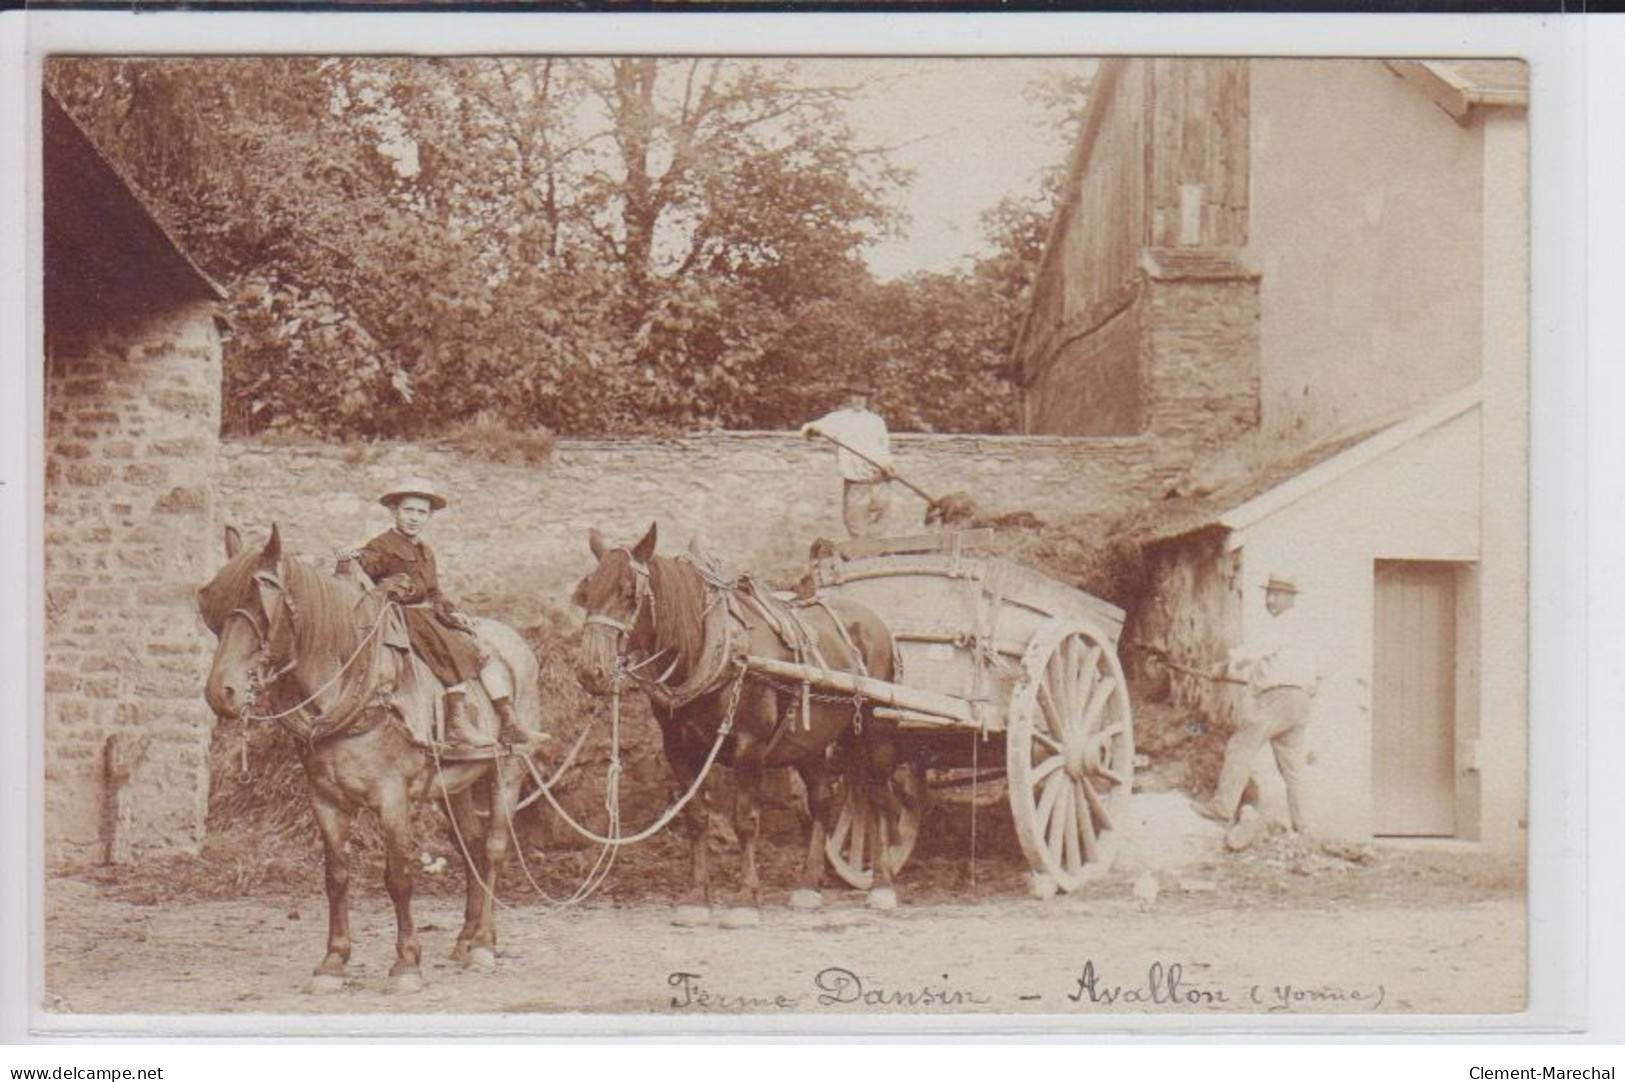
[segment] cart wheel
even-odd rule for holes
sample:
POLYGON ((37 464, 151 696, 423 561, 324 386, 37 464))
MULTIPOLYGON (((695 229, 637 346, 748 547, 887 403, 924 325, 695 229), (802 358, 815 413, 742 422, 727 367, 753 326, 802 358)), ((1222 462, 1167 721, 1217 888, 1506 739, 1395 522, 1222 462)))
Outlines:
POLYGON ((852 888, 869 890, 874 884, 873 858, 884 844, 894 876, 900 873, 914 849, 927 800, 928 791, 923 770, 912 764, 902 764, 895 773, 892 789, 898 800, 896 809, 884 809, 870 799, 866 790, 839 777, 835 783, 835 798, 840 801, 841 810, 826 840, 826 857, 838 876, 852 888))
POLYGON ((1012 695, 1006 733, 1008 789, 1017 836, 1033 871, 1049 875, 1062 890, 1073 891, 1110 868, 1119 847, 1132 788, 1134 753, 1131 712, 1123 673, 1110 640, 1086 622, 1056 620, 1043 626, 1030 642, 1023 660, 1023 674, 1012 695))

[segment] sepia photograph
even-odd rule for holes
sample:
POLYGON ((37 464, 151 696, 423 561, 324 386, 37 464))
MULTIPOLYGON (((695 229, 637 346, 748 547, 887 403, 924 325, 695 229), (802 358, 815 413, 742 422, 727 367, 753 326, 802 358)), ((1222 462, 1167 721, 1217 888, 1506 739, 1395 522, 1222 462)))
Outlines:
POLYGON ((43 325, 43 992, 38 1025, 94 1025, 97 1017, 306 1016, 481 1016, 486 1033, 589 1015, 671 1025, 938 1016, 1116 1022, 1516 1016, 1529 1008, 1530 64, 1518 58, 1208 56, 758 57, 560 53, 556 55, 49 55, 39 90, 43 325))

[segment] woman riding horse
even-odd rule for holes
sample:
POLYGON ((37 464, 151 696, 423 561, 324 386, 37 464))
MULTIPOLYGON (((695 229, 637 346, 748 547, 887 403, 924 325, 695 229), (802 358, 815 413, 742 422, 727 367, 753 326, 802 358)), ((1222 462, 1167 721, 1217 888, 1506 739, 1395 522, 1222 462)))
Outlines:
POLYGON ((446 738, 455 745, 490 742, 468 724, 466 681, 478 678, 488 694, 500 722, 499 740, 505 744, 521 744, 527 739, 514 714, 506 668, 491 658, 476 637, 472 620, 453 605, 440 589, 435 554, 421 536, 432 516, 449 502, 425 479, 412 476, 383 495, 378 502, 393 512, 395 526, 344 557, 352 559, 402 608, 412 648, 446 687, 444 701, 446 738))
MULTIPOLYGON (((725 925, 756 923, 761 892, 756 861, 760 791, 766 769, 791 766, 804 781, 812 819, 800 888, 791 894, 791 905, 807 909, 819 905, 831 792, 828 751, 838 750, 850 783, 875 789, 880 800, 896 802, 890 790, 896 724, 876 717, 871 707, 849 696, 833 697, 783 685, 747 671, 743 659, 750 656, 802 661, 892 681, 895 663, 891 633, 871 610, 848 601, 816 602, 792 611, 756 591, 724 582, 694 559, 655 556, 657 530, 654 525, 633 547, 609 547, 595 529, 588 538, 598 566, 577 585, 573 601, 588 612, 577 669, 579 683, 592 694, 609 695, 628 685, 648 694, 678 786, 693 798, 684 809, 692 866, 691 888, 677 908, 676 923, 693 924, 709 921, 712 898, 707 861, 708 816, 703 806, 703 772, 713 760, 731 766, 738 789, 733 819, 740 842, 743 904, 722 914, 725 925)), ((881 908, 896 906, 891 869, 878 857, 871 903, 881 908)))
MULTIPOLYGON (((327 951, 310 984, 311 991, 328 992, 342 988, 350 953, 347 840, 356 812, 370 808, 378 818, 385 840, 385 877, 397 920, 397 960, 389 975, 392 991, 421 988, 420 948, 410 909, 416 840, 411 811, 413 802, 429 797, 444 802, 455 847, 463 857, 467 889, 465 919, 451 957, 482 969, 495 966, 494 901, 513 835, 513 817, 525 768, 509 750, 487 746, 491 753, 471 761, 444 761, 429 735, 440 685, 418 658, 385 642, 385 599, 363 591, 351 577, 330 575, 285 555, 275 526, 262 549, 245 548, 236 529, 226 528, 227 563, 199 593, 200 614, 218 639, 204 694, 217 717, 277 722, 293 735, 309 783, 311 804, 324 843, 329 914, 327 951), (475 805, 475 788, 483 789, 483 810, 475 805)), ((517 632, 493 621, 481 621, 481 635, 507 669, 522 730, 540 731, 538 666, 534 655, 517 632)))

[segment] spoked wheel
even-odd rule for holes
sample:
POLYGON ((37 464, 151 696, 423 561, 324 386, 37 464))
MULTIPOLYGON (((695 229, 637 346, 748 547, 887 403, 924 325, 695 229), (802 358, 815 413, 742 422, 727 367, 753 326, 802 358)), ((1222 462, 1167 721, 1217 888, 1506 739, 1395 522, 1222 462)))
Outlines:
POLYGON ((867 790, 839 777, 835 784, 835 797, 840 803, 840 812, 826 839, 825 851, 829 863, 842 880, 855 889, 868 890, 874 885, 874 863, 876 854, 885 850, 893 876, 900 873, 914 849, 927 800, 927 788, 923 771, 912 764, 903 764, 894 772, 892 790, 897 799, 896 807, 889 808, 880 799, 872 799, 867 790))
POLYGON ((1109 869, 1120 845, 1132 788, 1134 752, 1131 715, 1124 675, 1109 640, 1086 622, 1056 620, 1042 627, 1030 642, 1022 663, 1024 672, 1012 695, 1007 723, 1007 767, 1009 794, 1017 836, 1032 869, 1049 875, 1062 890, 1073 891, 1109 869))

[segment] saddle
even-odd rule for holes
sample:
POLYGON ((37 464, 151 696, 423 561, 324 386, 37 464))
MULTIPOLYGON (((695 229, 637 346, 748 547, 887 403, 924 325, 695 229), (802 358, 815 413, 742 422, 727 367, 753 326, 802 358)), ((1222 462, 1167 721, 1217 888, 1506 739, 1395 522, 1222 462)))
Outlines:
MULTIPOLYGON (((656 698, 671 710, 715 688, 731 664, 742 663, 744 650, 738 635, 756 626, 766 627, 798 663, 824 669, 832 668, 819 645, 818 635, 805 616, 806 609, 821 608, 844 645, 850 662, 858 673, 867 675, 862 655, 838 615, 821 598, 813 597, 784 601, 748 574, 730 575, 723 570, 719 562, 692 549, 690 553, 676 557, 690 563, 712 589, 714 600, 706 609, 704 646, 701 660, 681 687, 656 698)), ((802 688, 802 725, 808 725, 808 688, 802 688)))
MULTIPOLYGON (((365 634, 381 621, 378 631, 379 643, 396 658, 392 674, 379 673, 378 695, 389 703, 405 725, 415 743, 425 746, 441 741, 444 707, 442 694, 429 675, 427 667, 414 651, 403 606, 390 600, 355 561, 341 559, 335 569, 335 576, 352 580, 364 592, 355 609, 354 619, 359 633, 365 634)), ((483 655, 490 647, 476 637, 483 655)))

